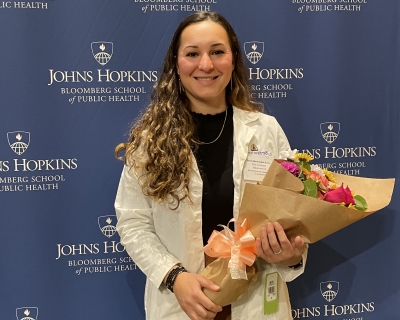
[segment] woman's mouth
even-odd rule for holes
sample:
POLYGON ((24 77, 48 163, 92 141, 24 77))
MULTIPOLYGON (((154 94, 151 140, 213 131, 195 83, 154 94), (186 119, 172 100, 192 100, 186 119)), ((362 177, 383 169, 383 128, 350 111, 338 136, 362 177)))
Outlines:
POLYGON ((209 81, 214 80, 218 78, 218 76, 213 76, 215 77, 193 77, 197 80, 204 81, 209 81))

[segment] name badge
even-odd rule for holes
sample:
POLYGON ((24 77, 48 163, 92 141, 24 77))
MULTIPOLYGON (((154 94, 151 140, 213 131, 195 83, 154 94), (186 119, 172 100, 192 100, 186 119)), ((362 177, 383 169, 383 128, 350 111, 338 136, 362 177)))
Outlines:
POLYGON ((244 180, 250 180, 260 182, 262 181, 269 167, 273 160, 272 156, 268 155, 268 152, 260 152, 249 152, 246 161, 244 165, 244 180))

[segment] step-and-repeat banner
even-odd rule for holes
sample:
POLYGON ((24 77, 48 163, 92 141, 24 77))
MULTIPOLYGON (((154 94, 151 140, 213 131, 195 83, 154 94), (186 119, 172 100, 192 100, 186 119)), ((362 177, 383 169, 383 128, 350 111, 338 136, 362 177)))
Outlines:
MULTIPOLYGON (((220 12, 231 22, 239 36, 254 96, 264 103, 266 112, 275 116, 281 124, 293 147, 312 154, 317 164, 339 173, 378 178, 399 177, 399 86, 399 29, 400 9, 398 0, 80 0, 17 1, 0 1, 0 212, 0 320, 16 320, 144 319, 143 300, 144 276, 125 252, 115 228, 116 220, 113 204, 122 164, 113 157, 113 147, 126 139, 130 125, 148 102, 152 85, 158 78, 163 58, 175 28, 184 17, 198 10, 220 12)), ((399 191, 396 187, 391 204, 386 208, 310 246, 305 274, 289 284, 294 319, 376 320, 399 320, 400 284, 400 250, 399 191)))

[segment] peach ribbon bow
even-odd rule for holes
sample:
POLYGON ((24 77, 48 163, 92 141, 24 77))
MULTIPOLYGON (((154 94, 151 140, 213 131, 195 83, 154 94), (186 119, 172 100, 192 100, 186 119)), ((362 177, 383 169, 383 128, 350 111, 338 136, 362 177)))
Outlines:
POLYGON ((236 232, 230 230, 228 226, 218 225, 225 229, 221 231, 214 230, 209 239, 208 244, 204 247, 204 251, 208 256, 218 258, 230 258, 228 266, 230 268, 231 278, 234 279, 245 279, 247 280, 246 265, 252 266, 256 258, 255 251, 255 238, 251 232, 247 227, 247 223, 246 219, 240 224, 235 219, 231 219, 228 223, 228 225, 233 221, 236 225, 236 232))

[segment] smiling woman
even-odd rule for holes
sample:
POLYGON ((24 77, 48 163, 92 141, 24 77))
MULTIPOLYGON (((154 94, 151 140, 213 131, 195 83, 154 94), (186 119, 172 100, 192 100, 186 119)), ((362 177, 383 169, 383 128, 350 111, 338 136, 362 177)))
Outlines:
POLYGON ((275 118, 261 113, 262 106, 252 98, 247 81, 244 63, 236 34, 224 17, 217 13, 209 12, 197 12, 182 21, 175 32, 165 58, 161 74, 152 91, 151 102, 147 109, 131 130, 129 141, 116 146, 115 154, 125 162, 115 203, 118 220, 117 229, 121 237, 121 242, 137 265, 147 276, 145 301, 146 319, 154 320, 221 319, 264 319, 287 320, 292 318, 286 283, 303 273, 307 251, 304 243, 299 236, 291 243, 280 225, 268 223, 256 241, 257 265, 259 271, 257 279, 240 300, 223 308, 212 302, 203 292, 203 288, 217 292, 221 289, 214 283, 199 274, 211 259, 204 255, 203 247, 216 226, 238 216, 240 203, 245 183, 258 183, 245 179, 245 160, 252 156, 254 146, 265 157, 278 158, 280 152, 290 148, 285 135, 275 118), (265 279, 272 275, 276 279, 273 306, 265 308, 264 295, 265 279))

